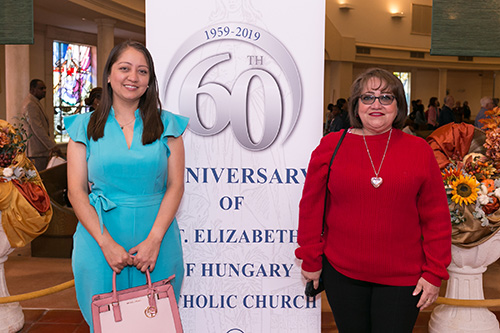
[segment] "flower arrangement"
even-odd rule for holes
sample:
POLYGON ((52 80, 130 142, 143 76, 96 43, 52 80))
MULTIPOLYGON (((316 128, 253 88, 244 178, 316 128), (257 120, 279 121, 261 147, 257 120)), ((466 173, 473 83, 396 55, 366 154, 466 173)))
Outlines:
POLYGON ((27 136, 22 124, 16 126, 10 125, 7 121, 0 120, 0 182, 6 182, 15 179, 19 180, 20 182, 29 181, 37 176, 37 171, 33 168, 31 163, 23 163, 24 153, 26 146, 27 136))
POLYGON ((23 247, 35 238, 46 231, 52 218, 53 212, 49 196, 38 173, 31 160, 27 158, 25 153, 27 137, 22 125, 14 126, 4 120, 0 119, 0 154, 1 158, 0 171, 0 204, 2 208, 2 228, 11 248, 23 247))
POLYGON ((472 213, 473 218, 480 221, 482 227, 486 227, 490 225, 489 217, 500 209, 500 108, 497 107, 485 113, 488 117, 482 120, 486 136, 483 146, 486 150, 485 154, 477 153, 469 153, 461 160, 450 160, 450 164, 442 170, 442 174, 445 188, 448 196, 452 224, 459 225, 466 221, 465 210, 467 207, 472 213))

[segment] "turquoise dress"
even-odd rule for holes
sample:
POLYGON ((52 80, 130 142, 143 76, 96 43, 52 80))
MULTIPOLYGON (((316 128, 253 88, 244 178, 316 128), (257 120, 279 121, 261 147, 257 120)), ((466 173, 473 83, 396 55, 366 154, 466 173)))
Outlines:
MULTIPOLYGON (((98 214, 101 226, 105 226, 115 241, 127 250, 137 245, 147 237, 153 225, 166 189, 169 151, 167 142, 168 136, 177 137, 183 134, 189 119, 163 110, 161 116, 165 130, 160 139, 148 145, 142 145, 143 122, 137 109, 135 113, 136 118, 132 143, 129 149, 122 131, 111 109, 105 128, 103 137, 96 141, 87 138, 87 128, 91 112, 64 118, 66 128, 72 140, 85 144, 88 169, 88 180, 91 185, 90 202, 98 214)), ((112 270, 95 240, 79 222, 74 237, 74 247, 72 257, 72 262, 77 300, 83 315, 92 330, 91 300, 93 295, 112 291, 112 270)), ((153 282, 167 278, 173 274, 176 276, 173 282, 175 294, 178 300, 184 273, 182 248, 179 228, 175 218, 163 238, 155 268, 151 275, 153 282)), ((125 268, 117 277, 117 289, 124 289, 145 284, 146 280, 145 275, 132 266, 125 268)))

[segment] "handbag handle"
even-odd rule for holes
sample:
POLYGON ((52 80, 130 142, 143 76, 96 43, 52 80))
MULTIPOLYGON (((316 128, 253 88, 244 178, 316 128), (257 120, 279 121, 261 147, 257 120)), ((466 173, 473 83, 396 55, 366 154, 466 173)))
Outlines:
MULTIPOLYGON (((144 311, 148 317, 152 317, 156 316, 157 311, 156 298, 156 293, 153 287, 149 270, 146 270, 146 277, 148 288, 148 297, 149 307, 144 311)), ((116 275, 117 275, 115 271, 113 271, 112 286, 113 289, 112 302, 113 313, 115 322, 122 321, 122 316, 120 308, 119 302, 116 285, 116 275)), ((168 280, 169 281, 175 277, 173 274, 168 280)))
POLYGON ((345 136, 348 131, 349 130, 345 129, 339 140, 330 160, 328 168, 325 190, 324 209, 323 217, 322 230, 321 236, 323 236, 326 222, 326 211, 328 192, 329 192, 328 188, 328 184, 330 176, 331 170, 331 166, 339 148, 345 136))
MULTIPOLYGON (((113 271, 112 285, 113 297, 113 302, 118 302, 118 298, 116 284, 116 275, 117 275, 115 271, 113 271)), ((149 270, 146 270, 146 278, 149 289, 153 290, 152 289, 152 286, 151 279, 150 275, 149 270)))

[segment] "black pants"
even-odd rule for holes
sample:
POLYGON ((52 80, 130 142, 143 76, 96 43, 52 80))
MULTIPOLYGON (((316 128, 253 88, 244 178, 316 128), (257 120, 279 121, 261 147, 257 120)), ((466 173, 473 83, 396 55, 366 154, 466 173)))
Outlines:
POLYGON ((415 324, 419 311, 417 304, 421 294, 415 296, 411 295, 416 286, 390 286, 361 281, 349 278, 336 271, 324 257, 322 276, 328 301, 332 310, 339 333, 411 333, 415 324))

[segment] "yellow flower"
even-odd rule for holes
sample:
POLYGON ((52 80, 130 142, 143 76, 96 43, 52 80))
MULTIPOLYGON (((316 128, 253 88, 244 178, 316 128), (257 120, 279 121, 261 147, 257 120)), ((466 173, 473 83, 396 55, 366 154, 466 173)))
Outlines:
POLYGON ((460 177, 451 183, 452 189, 452 200, 457 204, 463 205, 465 203, 466 205, 474 203, 478 197, 478 188, 479 184, 474 176, 466 176, 460 175, 460 177))

